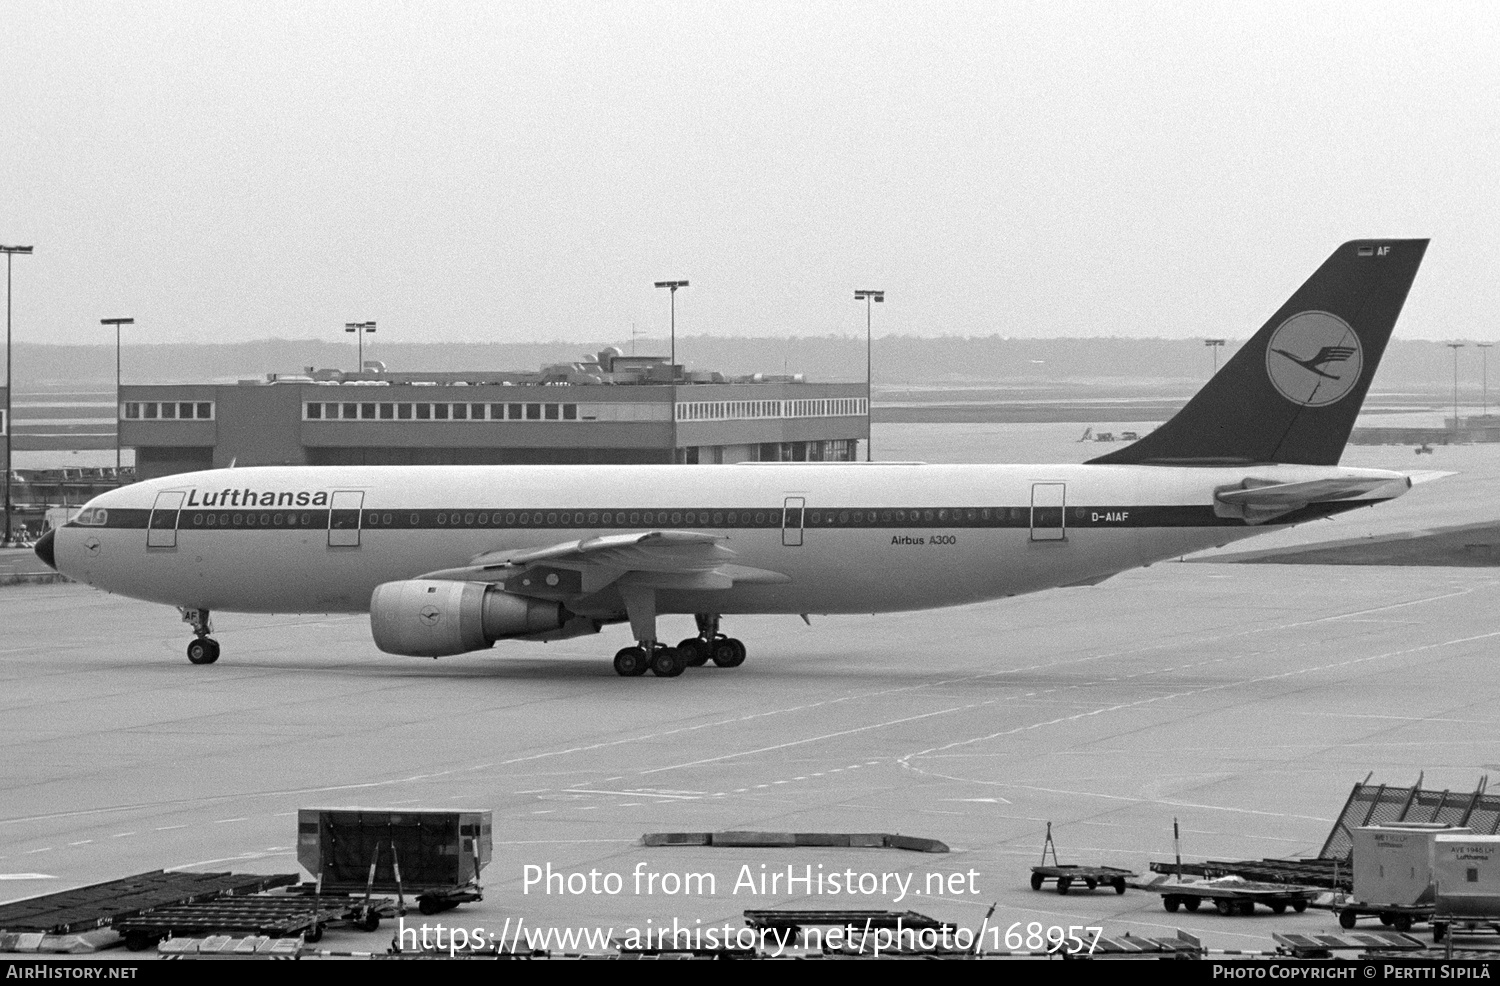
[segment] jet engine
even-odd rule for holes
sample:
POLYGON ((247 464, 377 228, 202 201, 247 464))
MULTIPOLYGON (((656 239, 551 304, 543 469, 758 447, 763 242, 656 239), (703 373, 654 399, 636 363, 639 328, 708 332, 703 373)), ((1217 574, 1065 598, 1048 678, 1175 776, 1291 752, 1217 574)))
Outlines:
POLYGON ((405 580, 380 584, 372 594, 370 609, 371 628, 375 644, 384 652, 401 655, 439 657, 487 648, 505 638, 557 639, 597 632, 599 623, 573 614, 560 603, 513 595, 486 583, 436 580, 405 580))

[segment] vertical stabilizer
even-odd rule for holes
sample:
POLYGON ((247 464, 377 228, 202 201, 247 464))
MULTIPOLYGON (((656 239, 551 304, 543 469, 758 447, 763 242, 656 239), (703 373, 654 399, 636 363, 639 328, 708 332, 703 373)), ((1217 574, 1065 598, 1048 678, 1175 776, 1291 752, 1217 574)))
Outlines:
POLYGON ((1116 464, 1204 465, 1250 463, 1337 465, 1426 249, 1427 239, 1350 241, 1339 248, 1176 416, 1141 440, 1090 462, 1116 464))

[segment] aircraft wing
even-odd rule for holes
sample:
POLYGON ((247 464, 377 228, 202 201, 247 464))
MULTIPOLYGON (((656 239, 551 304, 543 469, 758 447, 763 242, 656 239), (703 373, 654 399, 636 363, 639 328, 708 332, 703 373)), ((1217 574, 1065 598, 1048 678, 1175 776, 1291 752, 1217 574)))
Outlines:
POLYGON ((493 583, 515 594, 563 600, 591 595, 615 583, 662 589, 726 589, 737 583, 786 583, 791 579, 780 573, 733 564, 735 553, 723 544, 728 538, 698 532, 669 530, 602 536, 560 543, 548 547, 488 552, 475 557, 469 565, 427 573, 419 578, 493 583))
POLYGON ((1386 498, 1393 498, 1408 491, 1414 483, 1410 477, 1339 477, 1288 483, 1273 483, 1247 479, 1240 486, 1215 491, 1215 511, 1220 516, 1240 517, 1250 524, 1259 524, 1315 503, 1348 500, 1379 492, 1386 498))

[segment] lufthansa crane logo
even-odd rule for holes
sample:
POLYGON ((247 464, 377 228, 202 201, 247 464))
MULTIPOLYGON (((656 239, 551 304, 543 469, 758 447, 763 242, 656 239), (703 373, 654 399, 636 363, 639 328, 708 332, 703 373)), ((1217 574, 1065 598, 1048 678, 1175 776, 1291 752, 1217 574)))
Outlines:
POLYGON ((1286 399, 1305 407, 1320 407, 1330 405, 1342 399, 1354 388, 1361 376, 1363 366, 1361 345, 1353 329, 1342 319, 1325 311, 1306 311, 1288 318, 1273 334, 1266 353, 1266 367, 1271 382, 1286 399))
POLYGON ((419 613, 419 619, 426 626, 432 627, 441 622, 442 616, 441 612, 438 607, 429 604, 421 609, 419 613))

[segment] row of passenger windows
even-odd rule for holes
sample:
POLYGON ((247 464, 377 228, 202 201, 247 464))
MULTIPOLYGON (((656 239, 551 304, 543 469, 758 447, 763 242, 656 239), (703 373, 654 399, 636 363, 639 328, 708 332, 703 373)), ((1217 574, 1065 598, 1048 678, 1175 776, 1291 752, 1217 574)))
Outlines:
MULTIPOLYGON (((566 528, 663 526, 724 527, 799 526, 798 510, 770 510, 488 511, 362 511, 366 528, 435 526, 444 527, 562 527, 566 528)), ((915 508, 874 510, 809 510, 804 513, 806 526, 830 526, 878 524, 977 524, 1027 520, 1028 508, 915 508)), ((328 522, 329 512, 234 512, 186 511, 194 527, 294 527, 323 526, 328 522)), ((175 523, 176 511, 155 511, 151 525, 171 527, 175 523)), ((337 510, 334 527, 354 527, 355 512, 337 510)))
POLYGON ((868 408, 865 398, 845 398, 841 399, 819 399, 679 402, 676 406, 677 421, 685 421, 804 417, 863 416, 868 408))
POLYGON ((126 420, 214 420, 215 402, 125 402, 122 408, 122 418, 126 420))
POLYGON ((304 420, 333 420, 502 421, 574 421, 579 419, 578 405, 573 403, 505 403, 407 402, 304 402, 304 420))
MULTIPOLYGON (((328 523, 329 515, 328 511, 308 512, 267 512, 261 513, 225 512, 219 513, 191 511, 193 526, 208 527, 243 527, 247 526, 270 527, 325 527, 328 523)), ((170 519, 176 515, 171 511, 158 511, 153 514, 151 527, 165 526, 170 529, 171 523, 160 525, 155 522, 160 515, 170 519)))

